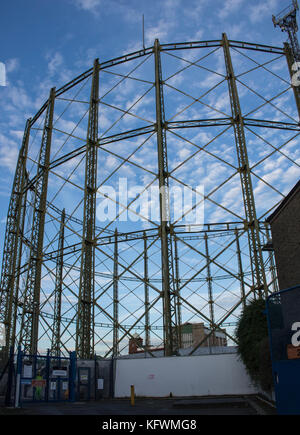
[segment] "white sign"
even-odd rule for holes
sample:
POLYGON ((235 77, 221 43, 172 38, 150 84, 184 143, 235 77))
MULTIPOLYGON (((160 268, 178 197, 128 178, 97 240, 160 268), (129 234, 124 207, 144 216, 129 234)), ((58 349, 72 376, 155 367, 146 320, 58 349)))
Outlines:
POLYGON ((97 388, 98 390, 102 390, 104 387, 104 379, 97 379, 97 388))
POLYGON ((28 378, 32 378, 32 365, 30 365, 24 364, 23 369, 23 377, 28 378))
POLYGON ((292 335, 291 342, 294 347, 296 347, 300 346, 300 322, 296 322, 294 323, 293 324, 291 329, 295 333, 292 335))
POLYGON ((4 324, 0 322, 0 346, 5 346, 6 339, 5 328, 4 324))
POLYGON ((62 390, 65 391, 68 389, 68 382, 63 382, 62 385, 62 390))
POLYGON ((21 379, 21 384, 26 385, 31 385, 31 379, 21 379))
POLYGON ((50 387, 51 390, 56 390, 56 382, 51 382, 50 387))
POLYGON ((67 370, 59 370, 57 369, 52 371, 52 376, 67 376, 67 370))
POLYGON ((80 376, 80 381, 87 381, 88 379, 88 375, 84 374, 83 374, 81 375, 80 376))

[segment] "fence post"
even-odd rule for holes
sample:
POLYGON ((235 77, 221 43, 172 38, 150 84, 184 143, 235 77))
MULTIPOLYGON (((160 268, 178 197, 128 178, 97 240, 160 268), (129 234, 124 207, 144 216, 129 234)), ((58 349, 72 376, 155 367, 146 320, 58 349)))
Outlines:
POLYGON ((75 402, 76 398, 75 386, 76 378, 76 352, 70 352, 70 361, 69 380, 69 399, 71 402, 75 402))
POLYGON ((15 402, 15 407, 18 408, 20 404, 20 393, 21 379, 22 367, 22 363, 23 351, 22 353, 21 348, 19 345, 18 349, 17 360, 16 379, 16 383, 15 402))
POLYGON ((5 406, 9 407, 10 406, 12 405, 12 389, 13 377, 14 367, 14 363, 13 359, 14 359, 13 347, 10 347, 9 359, 8 366, 8 373, 7 386, 5 400, 5 406))
POLYGON ((131 406, 134 406, 135 404, 135 390, 134 385, 131 385, 131 406))
POLYGON ((50 369, 50 349, 47 350, 46 368, 46 380, 45 397, 45 401, 48 402, 49 400, 49 387, 50 369))
POLYGON ((114 383, 115 367, 114 358, 112 354, 112 357, 110 367, 110 397, 113 398, 114 398, 114 383))
POLYGON ((98 369, 97 358, 96 354, 95 352, 94 359, 94 399, 96 402, 97 398, 97 384, 98 372, 97 367, 98 369))

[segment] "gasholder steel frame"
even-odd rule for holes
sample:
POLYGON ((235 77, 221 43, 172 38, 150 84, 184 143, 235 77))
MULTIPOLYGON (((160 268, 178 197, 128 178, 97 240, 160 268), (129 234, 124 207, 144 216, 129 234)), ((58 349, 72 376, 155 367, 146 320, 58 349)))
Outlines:
MULTIPOLYGON (((262 232, 266 227, 257 217, 250 167, 245 136, 245 127, 250 126, 300 132, 299 123, 243 117, 231 55, 231 49, 245 50, 286 56, 291 75, 291 56, 288 44, 283 48, 230 40, 223 33, 222 40, 187 42, 172 44, 161 44, 156 40, 154 46, 101 63, 97 58, 93 67, 59 89, 52 88, 48 99, 35 116, 27 121, 15 173, 8 213, 4 246, 1 281, 0 320, 6 327, 6 352, 13 346, 22 345, 25 351, 34 354, 38 352, 40 315, 53 321, 48 324, 52 334, 52 351, 57 355, 66 347, 61 338, 61 324, 65 321, 61 313, 61 295, 64 285, 62 271, 66 255, 72 253, 80 253, 80 277, 76 305, 76 317, 75 350, 80 358, 91 359, 95 352, 94 330, 95 326, 94 308, 100 309, 113 324, 113 343, 106 355, 118 356, 120 342, 126 337, 134 338, 133 331, 141 319, 145 318, 145 348, 152 357, 149 334, 152 328, 149 313, 158 301, 162 300, 163 312, 163 344, 165 356, 176 354, 181 346, 182 304, 194 310, 210 327, 209 336, 224 328, 226 319, 251 296, 265 297, 271 292, 276 280, 276 275, 272 261, 272 282, 268 283, 266 267, 262 251, 262 232), (245 214, 244 222, 227 222, 223 224, 206 223, 200 233, 181 231, 181 226, 171 222, 168 192, 169 182, 172 175, 168 168, 167 139, 166 133, 180 129, 210 127, 216 126, 233 127, 245 214), (124 233, 96 227, 97 154, 101 146, 146 134, 155 134, 157 139, 157 177, 160 189, 159 203, 160 219, 157 229, 124 233), (161 53, 179 50, 192 50, 223 48, 231 110, 231 116, 211 119, 195 119, 180 121, 169 121, 165 120, 164 82, 162 76, 161 53), (150 55, 154 55, 154 76, 156 122, 151 125, 104 137, 99 137, 98 119, 99 103, 99 74, 106 69, 150 55), (88 78, 92 79, 89 107, 89 116, 85 144, 56 159, 50 160, 53 125, 53 112, 56 99, 61 98, 68 91, 88 78), (70 246, 64 245, 64 231, 72 217, 47 201, 48 173, 78 156, 85 156, 84 209, 82 222, 77 220, 82 227, 81 242, 70 246), (241 283, 241 298, 219 322, 215 320, 210 266, 218 263, 209 251, 207 241, 219 232, 221 236, 227 232, 234 235, 234 241, 229 243, 224 250, 236 243, 239 270, 235 275, 223 266, 224 271, 235 277, 241 283), (177 246, 179 242, 192 251, 197 252, 205 258, 205 264, 202 270, 206 270, 209 294, 209 316, 204 314, 183 297, 180 290, 187 284, 182 284, 178 266, 179 256, 177 246), (119 320, 118 306, 119 302, 118 283, 125 271, 131 273, 132 278, 143 282, 145 299, 144 312, 129 326, 123 325, 119 320), (111 273, 113 280, 113 316, 102 307, 95 296, 95 253, 98 248, 102 252, 107 245, 114 245, 113 256, 106 255, 113 261, 114 267, 111 273), (41 268, 48 261, 56 261, 56 266, 53 315, 44 313, 40 310, 41 268), (138 276, 129 268, 136 260, 126 267, 121 262, 119 248, 122 242, 143 240, 143 248, 138 257, 144 260, 144 277, 138 276), (30 133, 36 126, 43 114, 45 118, 36 175, 29 178, 27 171, 28 148, 30 133), (46 252, 44 248, 44 228, 47 207, 61 216, 60 222, 58 249, 46 252), (158 239, 160 241, 161 267, 161 292, 148 275, 149 249, 158 239), (244 280, 239 239, 245 232, 248 236, 252 283, 250 287, 244 280), (33 195, 32 205, 33 213, 30 241, 23 235, 28 194, 33 195), (188 241, 197 237, 205 240, 206 252, 200 253, 188 241), (26 244, 29 250, 28 262, 21 266, 22 250, 26 244), (20 277, 26 275, 26 288, 20 291, 20 277), (22 311, 19 336, 17 332, 18 309, 22 311), (149 298, 149 288, 157 292, 157 297, 151 302, 149 298)), ((295 92, 296 107, 300 114, 299 94, 295 92)), ((191 354, 202 344, 203 340, 192 350, 191 354)), ((228 338, 235 339, 228 332, 228 338)))

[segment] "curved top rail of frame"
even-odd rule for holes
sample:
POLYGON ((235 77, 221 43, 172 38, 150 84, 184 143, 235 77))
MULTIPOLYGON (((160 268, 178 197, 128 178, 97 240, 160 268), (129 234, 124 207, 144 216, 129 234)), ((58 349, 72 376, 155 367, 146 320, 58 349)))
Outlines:
MULTIPOLYGON (((195 41, 174 43, 162 44, 160 46, 160 51, 166 51, 202 48, 222 46, 222 40, 210 40, 206 41, 195 41)), ((154 51, 154 46, 130 53, 124 55, 104 62, 99 64, 99 70, 104 69, 126 62, 136 59, 143 56, 152 54, 154 51)), ((249 50, 253 50, 278 54, 284 54, 284 48, 277 47, 260 44, 239 41, 229 40, 229 46, 249 50)), ((93 71, 93 67, 92 67, 55 91, 55 97, 58 97, 87 78, 92 75, 93 71)), ((44 111, 48 104, 48 99, 37 113, 32 118, 30 122, 30 126, 33 126, 34 124, 44 111)))

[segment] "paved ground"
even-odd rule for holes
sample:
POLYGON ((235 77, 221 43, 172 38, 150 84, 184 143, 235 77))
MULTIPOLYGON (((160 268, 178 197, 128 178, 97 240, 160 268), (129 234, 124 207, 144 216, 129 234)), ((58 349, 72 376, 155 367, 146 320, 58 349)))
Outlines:
POLYGON ((270 406, 253 396, 235 396, 233 397, 180 398, 152 399, 136 399, 135 406, 131 406, 129 399, 108 399, 95 402, 55 403, 32 403, 23 404, 22 408, 18 409, 0 407, 0 414, 5 415, 101 415, 176 415, 180 416, 185 415, 239 415, 276 414, 276 410, 270 406))

